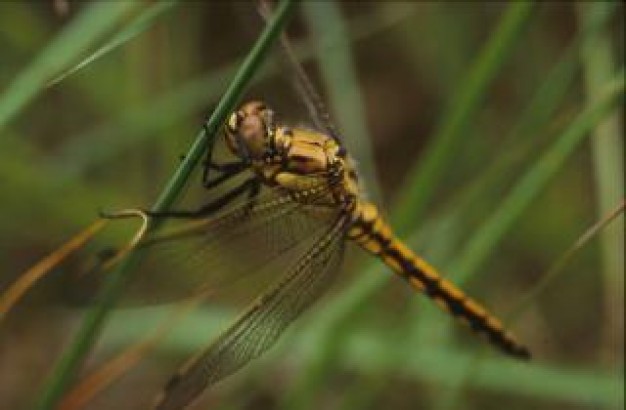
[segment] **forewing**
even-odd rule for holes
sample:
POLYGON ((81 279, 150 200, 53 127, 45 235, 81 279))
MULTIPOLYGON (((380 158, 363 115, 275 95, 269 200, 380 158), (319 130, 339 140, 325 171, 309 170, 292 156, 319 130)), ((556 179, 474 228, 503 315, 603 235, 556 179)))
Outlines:
POLYGON ((209 348, 183 368, 168 384, 156 409, 160 410, 179 409, 193 401, 203 390, 236 371, 269 349, 291 322, 295 319, 326 290, 335 274, 343 252, 343 234, 347 221, 345 217, 341 217, 317 239, 314 245, 293 265, 284 278, 256 300, 233 325, 224 332, 209 348))
MULTIPOLYGON (((292 81, 299 96, 306 107, 311 120, 316 128, 330 136, 341 144, 340 133, 332 120, 328 110, 314 85, 299 61, 294 51, 287 33, 283 32, 280 38, 283 64, 286 66, 287 71, 291 72, 293 77, 292 81)), ((262 1, 259 10, 263 18, 267 21, 270 14, 271 16, 269 2, 262 1)))
MULTIPOLYGON (((327 193, 325 189, 312 188, 307 202, 275 190, 269 190, 256 200, 245 202, 216 217, 196 220, 175 220, 146 242, 138 251, 142 253, 139 267, 131 273, 124 297, 126 304, 160 303, 175 300, 195 294, 201 291, 221 292, 225 286, 232 286, 242 278, 268 270, 277 259, 289 261, 294 250, 302 243, 326 230, 336 217, 337 210, 322 203, 327 193)), ((102 279, 106 273, 99 272, 88 275, 82 282, 102 279)))

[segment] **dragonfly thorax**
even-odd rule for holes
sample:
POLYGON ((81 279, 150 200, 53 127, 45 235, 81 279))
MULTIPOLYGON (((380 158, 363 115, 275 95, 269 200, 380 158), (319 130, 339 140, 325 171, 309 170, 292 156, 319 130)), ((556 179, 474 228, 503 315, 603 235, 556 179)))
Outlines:
POLYGON ((309 129, 284 126, 275 122, 273 111, 262 102, 254 101, 245 104, 230 116, 225 128, 226 142, 231 152, 249 164, 265 185, 280 186, 291 191, 303 191, 315 186, 326 185, 338 202, 347 202, 357 197, 359 193, 356 173, 354 167, 345 150, 337 140, 323 133, 309 129))

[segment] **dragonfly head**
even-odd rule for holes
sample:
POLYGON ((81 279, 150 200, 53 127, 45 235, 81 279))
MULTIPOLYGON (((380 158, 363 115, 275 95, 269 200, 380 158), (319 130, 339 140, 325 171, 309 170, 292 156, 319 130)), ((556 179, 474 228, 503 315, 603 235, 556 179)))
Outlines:
POLYGON ((245 161, 261 160, 271 153, 274 142, 276 130, 276 126, 274 122, 274 112, 262 102, 258 101, 246 102, 240 109, 232 113, 227 122, 225 128, 225 137, 227 145, 231 152, 245 161))

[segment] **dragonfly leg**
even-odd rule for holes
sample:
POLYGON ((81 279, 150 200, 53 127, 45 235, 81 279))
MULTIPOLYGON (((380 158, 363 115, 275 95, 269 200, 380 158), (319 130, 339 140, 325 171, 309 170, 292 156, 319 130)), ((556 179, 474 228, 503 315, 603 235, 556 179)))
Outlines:
POLYGON ((210 162, 204 162, 204 169, 202 177, 202 184, 204 188, 209 189, 216 187, 227 180, 239 174, 248 167, 246 163, 240 161, 234 162, 222 164, 218 164, 210 162), (211 181, 208 176, 210 169, 221 173, 221 175, 211 181))
POLYGON ((250 178, 245 181, 222 196, 196 210, 186 211, 172 211, 158 212, 146 211, 146 214, 151 217, 160 218, 183 218, 191 219, 209 216, 218 211, 231 202, 245 193, 248 192, 248 198, 253 198, 257 196, 260 189, 260 181, 256 178, 250 178))
POLYGON ((261 190, 261 182, 257 179, 253 179, 256 183, 251 185, 250 189, 249 189, 247 197, 248 201, 245 207, 246 211, 246 215, 257 203, 258 196, 261 190))

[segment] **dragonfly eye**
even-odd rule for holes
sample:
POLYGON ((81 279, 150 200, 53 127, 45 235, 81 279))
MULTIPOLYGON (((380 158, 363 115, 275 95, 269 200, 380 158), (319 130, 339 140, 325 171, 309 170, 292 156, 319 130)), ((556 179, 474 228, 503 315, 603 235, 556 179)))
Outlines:
POLYGON ((237 112, 231 114, 226 125, 226 141, 229 148, 234 154, 245 160, 254 160, 263 159, 270 147, 271 143, 271 137, 274 128, 273 119, 273 112, 262 103, 258 102, 251 102, 243 105, 237 112))
POLYGON ((236 134, 239 127, 239 125, 242 119, 242 117, 239 112, 235 112, 230 115, 230 116, 226 125, 227 127, 228 132, 232 134, 236 134))

